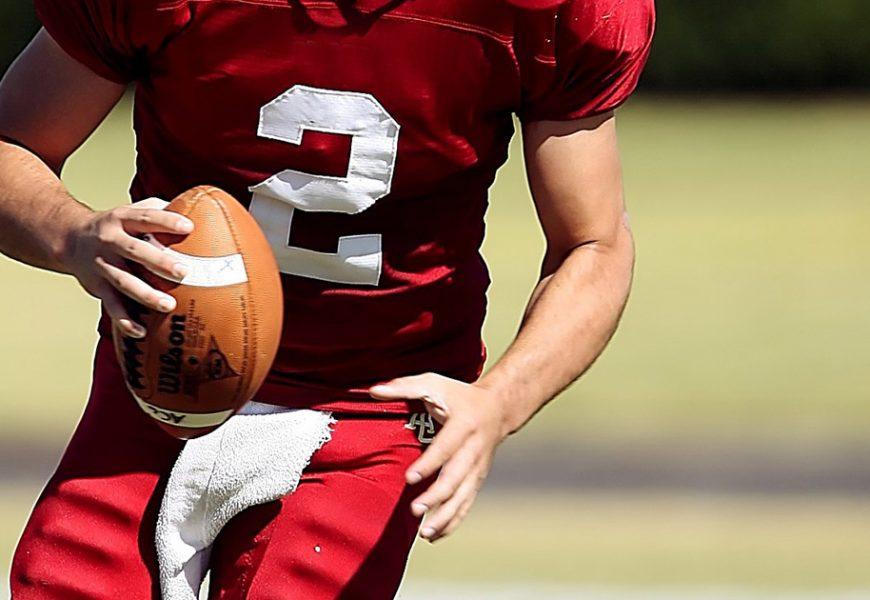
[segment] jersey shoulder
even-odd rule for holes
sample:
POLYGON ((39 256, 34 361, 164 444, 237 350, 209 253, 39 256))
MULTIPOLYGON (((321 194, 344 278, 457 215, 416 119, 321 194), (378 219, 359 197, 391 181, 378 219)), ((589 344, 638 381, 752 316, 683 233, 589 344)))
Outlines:
POLYGON ((590 52, 596 50, 615 55, 636 55, 649 49, 655 23, 655 7, 654 0, 569 0, 562 4, 559 13, 557 32, 568 52, 590 52))
POLYGON ((558 120, 580 118, 609 111, 624 103, 635 89, 649 55, 655 26, 655 0, 509 0, 527 6, 536 4, 547 5, 548 8, 528 10, 528 17, 517 31, 517 54, 521 59, 524 72, 524 104, 520 117, 531 120, 547 119, 558 120))
POLYGON ((183 27, 191 19, 191 11, 182 2, 166 0, 46 0, 34 0, 34 6, 38 17, 49 34, 68 54, 104 78, 126 84, 143 71, 149 53, 158 50, 168 37, 183 27))

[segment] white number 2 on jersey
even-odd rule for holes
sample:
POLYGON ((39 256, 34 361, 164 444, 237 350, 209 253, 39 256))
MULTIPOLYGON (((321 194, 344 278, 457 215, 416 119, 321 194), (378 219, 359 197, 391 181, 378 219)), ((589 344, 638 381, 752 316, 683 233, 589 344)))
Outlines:
POLYGON ((295 210, 356 214, 365 210, 390 192, 395 165, 400 127, 375 98, 369 94, 321 89, 296 85, 261 108, 258 132, 259 136, 297 145, 301 144, 304 131, 308 130, 352 136, 348 171, 345 177, 325 176, 287 169, 249 188, 253 195, 250 211, 263 230, 272 247, 282 272, 295 275, 345 284, 378 285, 382 264, 381 235, 376 233, 341 237, 337 240, 337 253, 320 252, 288 245, 295 210))

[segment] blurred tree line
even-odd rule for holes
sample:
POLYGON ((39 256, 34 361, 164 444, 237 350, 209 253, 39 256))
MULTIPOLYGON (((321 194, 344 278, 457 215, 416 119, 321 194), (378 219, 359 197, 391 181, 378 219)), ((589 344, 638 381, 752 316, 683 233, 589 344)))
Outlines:
POLYGON ((656 0, 659 15, 657 36, 645 82, 647 87, 664 91, 719 90, 754 91, 790 91, 854 88, 870 89, 870 0, 656 0))
MULTIPOLYGON (((870 0, 657 0, 659 17, 658 32, 652 57, 643 84, 646 89, 669 92, 692 91, 790 91, 836 89, 870 89, 870 0)), ((0 73, 4 70, 39 26, 33 14, 31 0, 0 0, 0 73)))

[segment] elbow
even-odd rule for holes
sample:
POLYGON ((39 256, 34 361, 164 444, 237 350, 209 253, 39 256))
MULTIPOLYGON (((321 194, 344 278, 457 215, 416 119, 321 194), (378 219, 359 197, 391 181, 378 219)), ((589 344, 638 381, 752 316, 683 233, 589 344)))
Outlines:
POLYGON ((634 240, 627 213, 623 213, 619 225, 605 235, 591 237, 573 241, 572 243, 559 245, 548 243, 541 269, 541 278, 548 277, 564 265, 582 257, 582 262, 586 263, 591 260, 616 275, 621 274, 630 282, 633 275, 636 253, 634 240))

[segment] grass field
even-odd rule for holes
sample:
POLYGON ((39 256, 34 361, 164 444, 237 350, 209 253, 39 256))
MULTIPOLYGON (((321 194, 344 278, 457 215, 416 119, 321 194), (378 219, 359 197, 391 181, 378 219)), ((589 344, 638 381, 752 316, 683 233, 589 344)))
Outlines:
MULTIPOLYGON (((559 436, 696 436, 863 437, 870 426, 870 379, 866 375, 870 329, 870 276, 865 258, 870 254, 870 205, 866 202, 870 181, 870 102, 686 102, 648 99, 631 105, 620 115, 628 194, 639 255, 635 290, 621 330, 600 363, 531 426, 523 438, 559 436)), ((25 435, 66 435, 85 397, 97 306, 69 279, 35 272, 0 259, 0 278, 7 293, 0 298, 0 312, 9 354, 0 384, 0 394, 15 416, 0 423, 0 431, 25 435)), ((534 279, 542 247, 530 204, 517 151, 495 185, 486 250, 494 277, 486 337, 495 357, 509 342, 534 279)), ((128 107, 124 105, 71 161, 65 174, 71 190, 94 206, 107 207, 124 202, 132 167, 128 107)))

